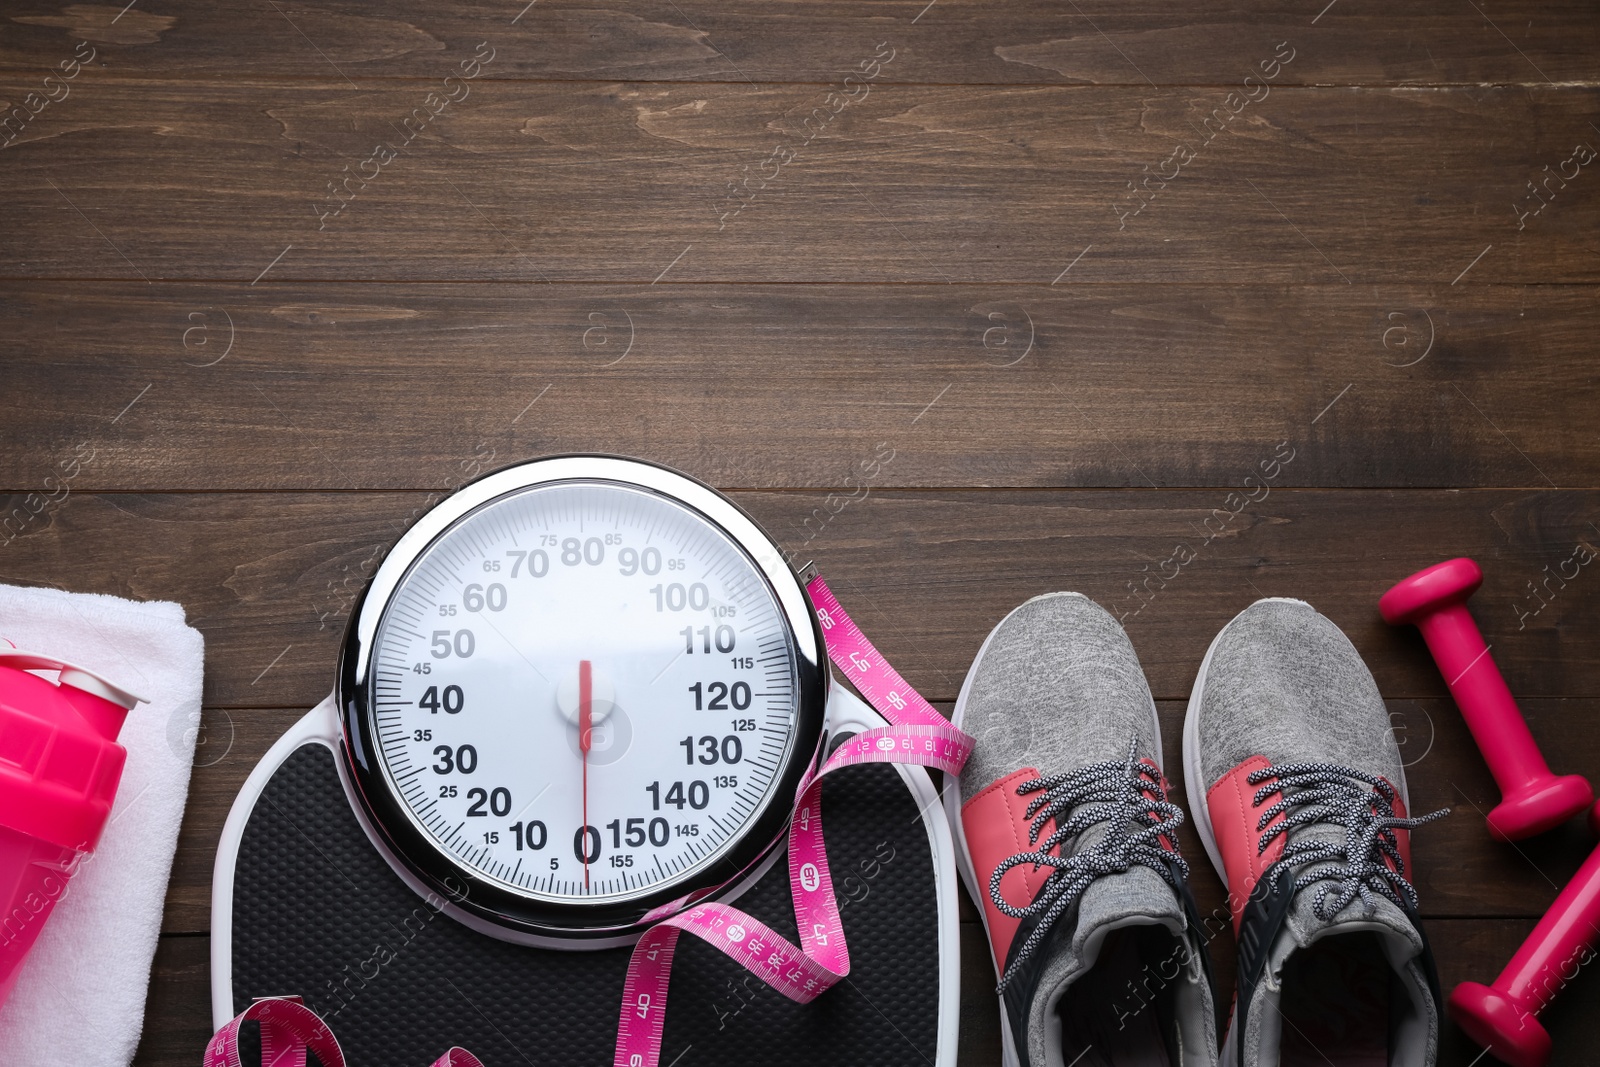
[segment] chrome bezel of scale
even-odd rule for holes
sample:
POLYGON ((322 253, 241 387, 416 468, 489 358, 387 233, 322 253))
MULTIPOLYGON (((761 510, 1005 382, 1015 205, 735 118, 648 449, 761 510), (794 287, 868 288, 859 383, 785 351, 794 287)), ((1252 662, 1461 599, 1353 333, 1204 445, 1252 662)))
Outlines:
POLYGON ((380 852, 441 898, 517 941, 532 937, 576 941, 615 938, 643 932, 645 915, 678 899, 712 900, 740 886, 783 838, 801 779, 815 766, 821 752, 829 682, 822 636, 805 589, 773 540, 739 507, 710 486, 668 468, 642 461, 602 455, 566 455, 537 460, 500 469, 466 485, 424 514, 394 545, 354 605, 341 654, 336 695, 343 736, 340 748, 356 801, 379 838, 380 852), (460 864, 418 827, 402 799, 397 796, 378 753, 371 669, 378 630, 388 607, 413 568, 432 545, 470 515, 505 498, 555 483, 609 483, 660 494, 717 528, 742 550, 765 580, 793 639, 798 677, 795 727, 783 762, 759 807, 713 861, 625 900, 555 902, 518 893, 460 864))

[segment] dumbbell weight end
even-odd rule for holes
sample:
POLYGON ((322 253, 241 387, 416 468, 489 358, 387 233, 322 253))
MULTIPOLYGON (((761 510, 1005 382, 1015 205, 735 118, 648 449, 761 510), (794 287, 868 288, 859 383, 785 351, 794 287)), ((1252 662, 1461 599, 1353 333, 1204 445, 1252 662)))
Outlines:
POLYGON ((1588 780, 1579 774, 1538 779, 1506 792, 1501 803, 1492 808, 1486 818, 1491 835, 1501 841, 1513 841, 1540 834, 1565 822, 1594 801, 1594 792, 1588 780))
MULTIPOLYGON (((1469 1036, 1512 1067, 1542 1067, 1551 1053, 1551 1039, 1536 1017, 1594 955, 1600 937, 1600 848, 1596 848, 1564 888, 1492 985, 1464 981, 1453 990, 1448 1003, 1449 1014, 1469 1036)), ((1590 811, 1590 826, 1600 832, 1600 804, 1590 811)))
POLYGON ((1579 775, 1554 776, 1544 760, 1465 603, 1482 582, 1482 571, 1471 559, 1457 558, 1429 567, 1397 583, 1380 600, 1380 612, 1391 625, 1414 624, 1419 628, 1473 737, 1501 791, 1503 800, 1486 817, 1492 835, 1501 840, 1517 840, 1543 832, 1574 816, 1594 802, 1594 792, 1586 779, 1579 775))
POLYGON ((1543 1067, 1551 1053, 1551 1037, 1534 1016, 1519 1009, 1511 999, 1493 988, 1477 982, 1467 981, 1456 986, 1448 1001, 1449 1015, 1472 1041, 1489 1049, 1494 1056, 1513 1067, 1543 1067))

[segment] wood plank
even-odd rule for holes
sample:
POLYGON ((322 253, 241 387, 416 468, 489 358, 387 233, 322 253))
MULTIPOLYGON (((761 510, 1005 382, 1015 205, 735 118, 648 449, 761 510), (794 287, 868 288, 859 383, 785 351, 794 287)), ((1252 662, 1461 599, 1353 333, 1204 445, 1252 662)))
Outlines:
MULTIPOLYGON (((1215 491, 943 493, 871 493, 850 505, 817 493, 738 493, 735 497, 801 559, 816 557, 888 656, 927 696, 950 700, 983 633, 1014 605, 1045 589, 1081 589, 1125 619, 1158 697, 1183 697, 1212 633, 1258 595, 1299 595, 1328 612, 1365 651, 1387 697, 1441 696, 1443 684, 1415 634, 1382 625, 1375 603, 1391 581, 1449 555, 1475 555, 1489 571, 1473 605, 1513 690, 1524 697, 1600 695, 1597 601, 1580 593, 1588 572, 1576 566, 1565 590, 1556 576, 1538 601, 1528 584, 1554 576, 1582 538, 1592 545, 1600 497, 1590 491, 1412 491, 1279 491, 1222 522, 1233 498, 1215 491), (1161 587, 1176 544, 1189 544, 1196 557, 1161 587)), ((423 494, 71 494, 30 521, 0 554, 0 579, 134 597, 181 600, 211 649, 205 702, 224 707, 310 707, 328 688, 346 610, 387 546, 430 502, 423 494)), ((10 496, 1 515, 23 506, 26 498, 10 496)))
MULTIPOLYGON (((958 1064, 962 1067, 998 1067, 1001 1063, 1001 1044, 1000 1017, 995 994, 996 974, 991 961, 987 939, 981 923, 975 919, 963 919, 961 926, 961 1012, 958 1053, 958 1064)), ((970 910, 970 901, 963 887, 960 895, 970 910)))
MULTIPOLYGON (((1482 561, 1488 576, 1473 608, 1513 691, 1523 697, 1600 696, 1600 602, 1582 592, 1593 575, 1573 560, 1580 541, 1592 552, 1600 498, 1594 491, 1270 491, 1265 500, 1244 506, 1224 491, 871 491, 854 501, 815 492, 733 494, 801 562, 815 557, 863 625, 912 683, 932 699, 951 699, 982 635, 1016 603, 1050 589, 1080 589, 1124 619, 1158 698, 1183 698, 1211 636, 1257 596, 1290 595, 1310 600, 1346 630, 1367 657, 1386 696, 1396 699, 1444 695, 1443 684, 1414 631, 1388 628, 1377 615, 1376 600, 1393 581, 1442 558, 1467 554, 1482 561), (1176 545, 1187 545, 1195 558, 1176 566, 1176 545)), ((183 603, 208 644, 207 704, 225 707, 309 707, 327 692, 348 607, 392 541, 431 501, 417 493, 267 494, 78 494, 41 509, 0 552, 0 580, 183 603)), ((27 506, 27 497, 13 495, 0 503, 0 516, 27 506)))
POLYGON ((35 73, 41 58, 69 52, 80 37, 93 41, 112 69, 176 78, 322 77, 337 69, 355 77, 439 77, 452 55, 490 38, 502 53, 488 77, 822 82, 836 79, 883 39, 897 48, 890 79, 919 82, 1061 82, 1103 84, 1208 84, 1236 82, 1253 68, 1255 53, 1287 38, 1304 51, 1282 78, 1306 84, 1527 83, 1594 79, 1597 38, 1592 13, 1580 0, 1499 2, 1479 13, 1443 2, 1397 9, 1373 0, 1345 0, 1332 10, 1251 0, 1200 11, 1175 3, 1137 5, 1088 0, 1063 10, 1036 4, 974 0, 844 2, 611 4, 544 0, 535 8, 481 1, 439 6, 411 0, 386 5, 380 18, 369 6, 351 3, 221 9, 196 0, 173 0, 154 12, 136 8, 117 18, 119 5, 73 5, 64 11, 47 0, 15 0, 0 51, 0 69, 35 73), (246 51, 226 44, 248 39, 246 51))
MULTIPOLYGON (((163 937, 156 958, 141 1047, 134 1061, 135 1067, 190 1067, 198 1061, 210 1032, 208 963, 209 939, 203 936, 163 937)), ((1533 925, 1530 919, 1439 919, 1425 924, 1438 960, 1442 989, 1447 993, 1458 981, 1491 979, 1533 925)), ((962 923, 962 997, 958 1063, 965 1067, 996 1067, 1000 1063, 998 1014, 992 993, 994 977, 980 925, 962 923)), ((1600 1036, 1600 980, 1582 976, 1563 991, 1541 1019, 1555 1039, 1551 1067, 1576 1067, 1590 1062, 1589 1051, 1600 1036)), ((1477 1061, 1480 1050, 1446 1019, 1438 1061, 1440 1067, 1465 1067, 1477 1061)), ((1222 1006, 1229 1004, 1234 984, 1232 943, 1228 934, 1221 934, 1210 942, 1222 1006)))
POLYGON ((205 936, 163 936, 157 947, 146 1006, 142 1038, 133 1062, 141 1067, 194 1067, 202 1062, 206 1044, 211 1035, 209 961, 210 939, 205 936))
POLYGON ((1585 242, 1600 222, 1593 154, 1597 90, 1476 87, 1419 91, 1279 87, 1254 103, 1224 86, 1196 89, 878 85, 853 105, 817 85, 478 82, 458 104, 443 104, 428 83, 179 83, 130 80, 109 73, 35 118, 2 155, 0 190, 13 218, 6 276, 145 279, 515 280, 529 282, 802 282, 1088 284, 1135 281, 1365 285, 1595 282, 1600 266, 1585 242))
POLYGON ((347 286, 20 282, 0 284, 0 334, 9 353, 0 424, 0 488, 32 491, 82 442, 95 451, 74 489, 450 489, 471 471, 540 452, 600 451, 649 456, 727 486, 838 487, 888 438, 895 452, 879 486, 1236 486, 1279 441, 1313 438, 1280 473, 1277 486, 1594 486, 1600 447, 1589 421, 1600 395, 1589 357, 1600 309, 1590 286, 1266 287, 679 286, 363 285, 347 286), (639 417, 595 417, 602 408, 639 417))

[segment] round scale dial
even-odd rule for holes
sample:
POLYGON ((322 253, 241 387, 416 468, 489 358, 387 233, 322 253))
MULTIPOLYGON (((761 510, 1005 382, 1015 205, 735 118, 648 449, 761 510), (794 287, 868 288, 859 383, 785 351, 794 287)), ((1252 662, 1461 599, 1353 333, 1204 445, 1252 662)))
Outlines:
MULTIPOLYGON (((616 478, 569 478, 534 482, 490 498, 456 516, 397 564, 381 604, 362 609, 373 632, 362 654, 363 793, 382 795, 372 811, 407 861, 434 852, 414 869, 452 870, 470 882, 481 912, 510 897, 554 910, 573 905, 651 904, 718 883, 750 857, 754 824, 786 812, 800 763, 815 753, 816 735, 806 725, 803 673, 813 655, 797 634, 795 613, 737 535, 668 491, 616 478)), ((712 492, 679 476, 638 464, 662 478, 712 492)))

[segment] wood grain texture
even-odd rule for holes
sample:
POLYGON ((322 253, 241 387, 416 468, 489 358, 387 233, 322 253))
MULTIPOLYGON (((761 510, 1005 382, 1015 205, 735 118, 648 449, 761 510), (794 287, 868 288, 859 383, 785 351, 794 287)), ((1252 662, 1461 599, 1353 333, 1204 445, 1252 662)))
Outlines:
POLYGON ((121 4, 55 5, 44 0, 14 0, 0 48, 0 70, 33 71, 43 57, 85 38, 101 47, 118 71, 202 80, 246 76, 306 79, 341 71, 355 78, 432 78, 447 55, 487 38, 506 43, 512 54, 488 76, 498 78, 822 82, 834 79, 885 38, 898 49, 890 80, 941 83, 1217 84, 1233 82, 1251 71, 1256 50, 1284 39, 1314 47, 1315 56, 1284 77, 1309 84, 1534 84, 1595 80, 1597 37, 1591 9, 1580 0, 1545 3, 1522 0, 1472 7, 1439 1, 1400 8, 1373 0, 1287 5, 1256 0, 1203 9, 1172 1, 1134 5, 1102 0, 1063 6, 977 0, 894 0, 761 3, 665 2, 598 5, 579 0, 435 5, 414 0, 384 5, 381 12, 353 0, 221 8, 200 0, 179 0, 117 17, 121 4))
POLYGON ((1600 450, 1590 422, 1600 391, 1590 358, 1600 310, 1589 287, 1046 287, 374 285, 203 285, 0 283, 0 334, 11 348, 0 412, 0 488, 33 491, 80 442, 95 448, 74 489, 451 489, 471 469, 546 452, 601 451, 650 456, 727 487, 837 487, 886 439, 897 449, 878 486, 1236 486, 1279 441, 1315 438, 1275 480, 1276 486, 1594 486, 1600 450))
MULTIPOLYGON (((1482 815, 1497 793, 1417 635, 1380 622, 1375 599, 1393 580, 1442 557, 1473 555, 1488 575, 1472 607, 1549 760, 1561 772, 1600 767, 1600 612, 1582 556, 1600 543, 1600 443, 1593 432, 1600 212, 1600 22, 1588 0, 1122 2, 1118 0, 751 0, 252 3, 12 0, 0 26, 0 581, 181 601, 207 641, 204 730, 169 895, 138 1067, 189 1067, 208 1037, 209 882, 215 839, 239 784, 270 743, 327 689, 349 606, 396 536, 440 496, 495 466, 560 451, 618 451, 674 465, 726 489, 801 560, 815 558, 871 636, 924 693, 948 702, 988 628, 1027 595, 1077 587, 1121 615, 1157 694, 1173 783, 1185 697, 1206 644, 1232 614, 1263 594, 1305 597, 1347 631, 1375 671, 1405 756, 1414 809, 1455 809, 1415 837, 1416 877, 1444 983, 1492 977, 1591 846, 1575 825, 1511 850, 1488 839, 1482 815), (862 460, 893 451, 859 496, 862 460)), ((992 974, 972 903, 964 901, 961 1067, 999 1063, 992 974)), ((1559 1065, 1591 1062, 1600 1033, 1600 981, 1579 980, 1547 1013, 1559 1065)), ((1188 825, 1180 833, 1203 911, 1221 906, 1222 890, 1188 825)), ((1467 1067, 1479 1052, 1447 1024, 1439 1063, 1467 1067)), ((1211 942, 1227 1003, 1234 959, 1226 933, 1211 942)))
MULTIPOLYGON (((858 498, 818 492, 739 492, 733 496, 802 561, 815 558, 849 608, 911 683, 932 699, 952 699, 983 635, 1018 602, 1049 589, 1080 589, 1123 618, 1158 698, 1185 697, 1208 642, 1227 620, 1261 595, 1306 598, 1347 631, 1368 660, 1384 694, 1394 699, 1443 696, 1444 685, 1415 632, 1385 626, 1376 600, 1393 581, 1442 558, 1467 554, 1482 561, 1488 578, 1472 605, 1511 687, 1520 697, 1600 696, 1600 603, 1589 590, 1595 567, 1571 564, 1564 589, 1558 573, 1580 545, 1595 546, 1600 497, 1595 491, 1275 491, 1232 514, 1239 497, 1220 491, 883 491, 858 498), (1196 552, 1185 567, 1170 563, 1180 543, 1196 552)), ((221 707, 309 707, 327 693, 348 608, 390 545, 434 496, 414 493, 72 494, 39 514, 0 553, 0 579, 136 598, 179 600, 207 641, 206 703, 221 707)), ((14 495, 4 502, 8 512, 27 499, 14 495)))
POLYGON ((410 280, 647 283, 774 282, 1089 284, 1136 282, 1358 285, 1593 282, 1600 274, 1589 237, 1600 223, 1600 177, 1573 152, 1600 137, 1592 123, 1600 91, 1574 88, 1339 89, 1260 86, 1256 103, 1229 89, 860 85, 858 104, 819 86, 462 82, 460 104, 443 103, 433 84, 144 82, 86 69, 79 90, 35 117, 0 157, 0 194, 12 218, 5 276, 133 279, 410 280))

